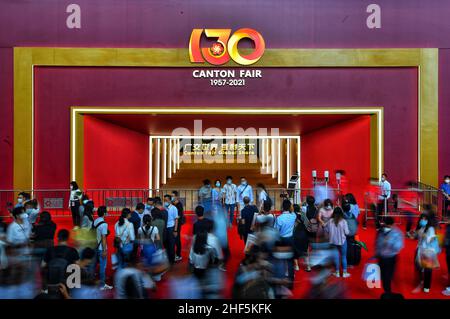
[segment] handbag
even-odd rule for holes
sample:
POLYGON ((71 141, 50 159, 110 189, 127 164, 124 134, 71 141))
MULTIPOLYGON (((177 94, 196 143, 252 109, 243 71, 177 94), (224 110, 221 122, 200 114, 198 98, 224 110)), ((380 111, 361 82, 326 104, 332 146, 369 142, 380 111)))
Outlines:
POLYGON ((436 251, 432 248, 419 248, 418 256, 419 260, 419 264, 421 268, 428 269, 435 269, 440 267, 440 266, 436 251))

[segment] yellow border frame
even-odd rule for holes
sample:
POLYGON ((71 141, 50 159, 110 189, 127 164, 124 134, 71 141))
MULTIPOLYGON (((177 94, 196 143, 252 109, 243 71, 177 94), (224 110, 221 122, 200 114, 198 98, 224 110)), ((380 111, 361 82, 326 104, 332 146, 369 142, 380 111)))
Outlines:
MULTIPOLYGON (((59 48, 15 47, 14 52, 14 135, 16 143, 14 143, 14 189, 33 189, 34 183, 33 161, 34 157, 34 125, 33 84, 34 66, 110 66, 133 67, 201 67, 209 65, 194 65, 189 62, 187 49, 97 48, 59 48)), ((438 48, 412 48, 410 49, 267 49, 262 59, 249 67, 418 67, 418 84, 418 181, 437 186, 438 177, 438 48)), ((237 66, 233 61, 224 66, 237 66)))
MULTIPOLYGON (((371 163, 370 168, 372 177, 380 178, 383 171, 384 137, 384 109, 381 107, 325 107, 279 108, 275 109, 265 108, 214 108, 158 107, 107 107, 85 106, 76 106, 71 108, 71 127, 70 140, 71 158, 70 175, 72 180, 76 180, 80 185, 84 185, 84 136, 83 115, 108 114, 178 114, 182 115, 193 114, 220 114, 225 116, 234 115, 247 115, 268 116, 272 114, 277 115, 283 114, 290 115, 315 115, 322 114, 326 115, 337 114, 348 114, 371 115, 370 149, 371 163)), ((281 136, 279 137, 288 137, 293 138, 293 136, 281 136)), ((151 171, 148 176, 152 176, 151 171)), ((148 184, 152 186, 153 182, 148 184)))

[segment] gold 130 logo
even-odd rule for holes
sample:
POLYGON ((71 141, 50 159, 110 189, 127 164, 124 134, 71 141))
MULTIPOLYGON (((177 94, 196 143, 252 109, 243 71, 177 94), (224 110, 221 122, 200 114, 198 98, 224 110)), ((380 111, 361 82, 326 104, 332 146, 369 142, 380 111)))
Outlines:
POLYGON ((231 34, 231 29, 193 29, 190 39, 189 48, 190 61, 194 63, 202 63, 207 62, 214 65, 221 65, 227 63, 231 59, 237 63, 243 65, 250 65, 257 62, 263 55, 265 48, 265 43, 263 38, 259 32, 249 28, 242 28, 231 34), (254 49, 252 53, 246 55, 242 55, 239 53, 238 46, 239 41, 245 38, 248 38, 252 40, 254 44, 254 49), (209 48, 200 48, 200 42, 203 31, 207 38, 218 38, 209 48))

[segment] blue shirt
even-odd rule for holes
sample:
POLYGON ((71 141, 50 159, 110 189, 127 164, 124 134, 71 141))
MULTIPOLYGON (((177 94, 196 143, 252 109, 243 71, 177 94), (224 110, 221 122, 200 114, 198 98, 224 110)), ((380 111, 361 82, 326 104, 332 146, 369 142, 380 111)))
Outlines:
POLYGON ((440 189, 447 194, 450 195, 450 184, 446 183, 445 183, 441 184, 441 185, 440 189))
POLYGON ((288 238, 293 236, 293 232, 297 215, 293 213, 286 211, 277 217, 275 224, 275 228, 279 230, 280 237, 288 238))
POLYGON ((239 185, 237 188, 237 199, 241 206, 241 210, 243 209, 244 205, 243 206, 243 201, 244 197, 249 197, 250 201, 250 203, 253 203, 253 191, 251 186, 247 184, 248 185, 239 185))
POLYGON ((178 217, 178 209, 172 204, 167 207, 168 217, 167 224, 167 228, 170 228, 175 226, 175 219, 179 218, 178 217))

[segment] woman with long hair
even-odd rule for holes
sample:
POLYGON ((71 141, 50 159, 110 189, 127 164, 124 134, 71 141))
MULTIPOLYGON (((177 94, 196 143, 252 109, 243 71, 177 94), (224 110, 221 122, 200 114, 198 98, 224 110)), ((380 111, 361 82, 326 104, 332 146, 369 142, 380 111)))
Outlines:
POLYGON ((415 259, 416 268, 418 272, 418 276, 420 281, 419 286, 412 292, 416 293, 420 291, 423 286, 423 292, 428 293, 430 292, 432 277, 432 269, 439 267, 438 256, 440 252, 439 242, 437 237, 435 228, 436 228, 438 224, 434 212, 429 207, 427 213, 421 215, 418 225, 417 238, 418 242, 415 259))
POLYGON ((121 215, 114 228, 115 232, 114 245, 117 250, 119 259, 119 266, 125 266, 125 261, 133 252, 134 248, 135 234, 133 224, 127 220, 131 217, 131 210, 125 207, 122 211, 121 215))
POLYGON ((347 271, 347 243, 346 238, 349 233, 348 224, 344 218, 344 214, 343 210, 339 207, 335 207, 331 218, 326 225, 326 230, 329 235, 329 243, 336 248, 335 259, 335 276, 340 278, 340 269, 342 264, 342 277, 345 278, 350 277, 350 275, 347 271))
POLYGON ((268 200, 268 193, 266 188, 264 184, 260 183, 259 182, 256 186, 258 197, 258 207, 259 211, 262 211, 264 207, 264 202, 268 200))
POLYGON ((191 266, 193 270, 194 275, 200 280, 204 278, 207 270, 210 265, 218 261, 217 255, 212 247, 208 245, 208 232, 201 232, 194 236, 194 238, 189 257, 189 261, 191 266))

